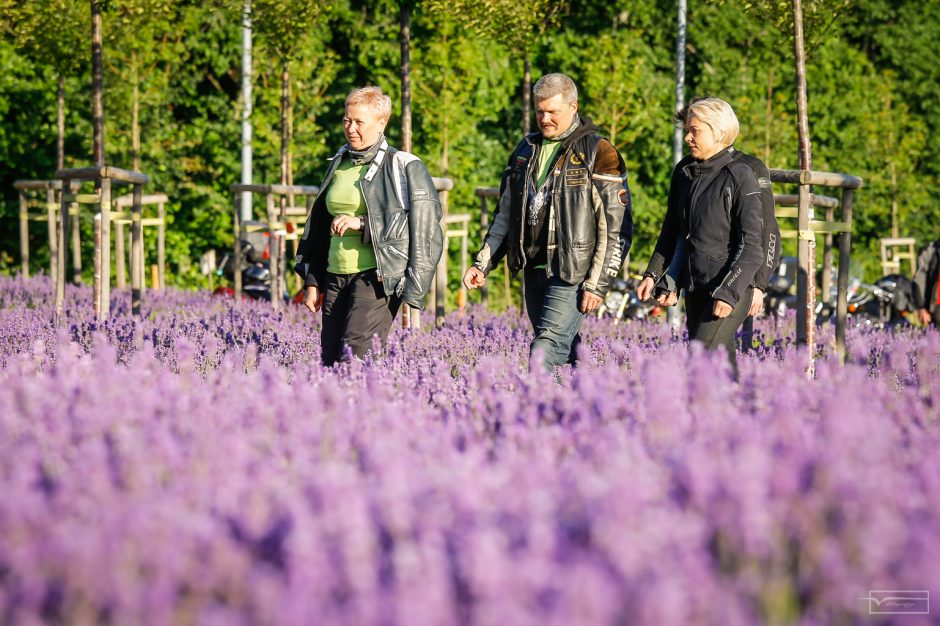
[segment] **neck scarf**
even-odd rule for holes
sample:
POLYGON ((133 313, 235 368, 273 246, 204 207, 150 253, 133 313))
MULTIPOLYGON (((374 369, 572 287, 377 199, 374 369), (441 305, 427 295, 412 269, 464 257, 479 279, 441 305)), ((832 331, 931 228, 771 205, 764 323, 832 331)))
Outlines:
POLYGON ((371 162, 384 144, 385 142, 385 136, 383 132, 376 142, 372 146, 360 151, 354 150, 347 145, 347 153, 350 157, 351 161, 354 165, 363 165, 371 162))

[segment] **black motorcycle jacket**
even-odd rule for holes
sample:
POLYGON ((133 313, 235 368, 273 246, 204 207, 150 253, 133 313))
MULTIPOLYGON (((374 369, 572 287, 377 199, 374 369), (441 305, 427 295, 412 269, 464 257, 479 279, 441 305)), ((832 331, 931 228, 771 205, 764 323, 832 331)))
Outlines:
MULTIPOLYGON (((547 267, 569 284, 583 284, 585 290, 601 296, 605 295, 613 278, 617 276, 632 239, 631 203, 624 161, 613 145, 599 134, 599 129, 587 118, 581 117, 579 127, 563 141, 558 159, 550 176, 554 177, 549 214, 547 267)), ((526 136, 512 153, 501 181, 499 202, 483 246, 474 265, 487 274, 506 255, 510 269, 515 274, 529 262, 524 253, 524 220, 527 208, 529 179, 537 175, 538 156, 543 136, 537 132, 526 136)))
MULTIPOLYGON (((764 261, 755 274, 752 286, 766 293, 770 281, 780 264, 779 256, 781 243, 779 225, 774 212, 775 201, 768 169, 761 160, 746 153, 735 150, 731 157, 748 165, 757 177, 761 192, 761 205, 763 210, 762 247, 764 254, 764 261)), ((683 279, 688 264, 686 241, 680 238, 670 266, 657 285, 656 296, 666 292, 675 292, 679 290, 679 285, 684 284, 683 279)), ((682 167, 695 161, 689 156, 679 162, 682 167)))
POLYGON ((681 237, 687 257, 683 286, 690 290, 707 289, 713 298, 736 305, 750 285, 754 285, 758 271, 766 261, 766 247, 762 246, 764 204, 762 200, 762 189, 757 177, 749 165, 735 157, 734 147, 728 147, 704 162, 688 157, 678 163, 673 172, 666 216, 652 257, 644 274, 658 281, 671 263, 681 237))
MULTIPOLYGON (((437 263, 442 254, 444 237, 440 224, 442 213, 440 202, 431 177, 426 167, 415 155, 392 148, 384 141, 360 183, 367 214, 362 234, 363 243, 371 243, 375 253, 378 274, 382 280, 386 296, 399 295, 403 302, 416 309, 424 309, 424 298, 430 287, 437 263)), ((327 269, 332 217, 326 208, 326 191, 348 148, 344 145, 333 158, 312 209, 307 218, 303 236, 299 244, 294 270, 305 282, 305 286, 319 286, 324 284, 327 269)))

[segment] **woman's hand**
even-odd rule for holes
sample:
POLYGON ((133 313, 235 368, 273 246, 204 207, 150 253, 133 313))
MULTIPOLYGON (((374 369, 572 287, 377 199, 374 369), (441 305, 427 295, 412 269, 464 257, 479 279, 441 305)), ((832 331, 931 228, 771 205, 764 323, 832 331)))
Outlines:
POLYGON ((715 300, 713 307, 713 315, 718 318, 725 318, 729 316, 733 310, 733 306, 721 300, 715 300))
POLYGON ((763 309, 764 294, 763 290, 754 287, 753 291, 753 295, 748 314, 749 316, 758 317, 761 313, 763 309))
POLYGON ((345 234, 347 230, 361 231, 363 227, 363 220, 360 216, 339 215, 332 220, 331 227, 331 234, 341 236, 345 234))
POLYGON ((651 277, 644 277, 643 279, 636 289, 637 298, 641 301, 645 301, 650 298, 656 285, 651 277))
POLYGON ((323 295, 316 286, 307 286, 305 297, 303 302, 304 306, 314 313, 318 312, 321 309, 323 300, 323 295))
POLYGON ((917 314, 920 324, 926 326, 930 325, 932 321, 932 317, 930 311, 925 308, 922 308, 918 310, 917 314))
POLYGON ((660 306, 668 307, 676 305, 678 301, 678 293, 674 291, 670 291, 659 296, 656 299, 660 306))

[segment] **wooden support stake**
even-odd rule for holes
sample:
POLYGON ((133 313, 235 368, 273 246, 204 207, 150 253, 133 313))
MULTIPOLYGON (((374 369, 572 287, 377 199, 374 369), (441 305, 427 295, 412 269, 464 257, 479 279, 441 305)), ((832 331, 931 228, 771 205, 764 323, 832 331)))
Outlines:
POLYGON ((21 266, 21 273, 24 278, 29 277, 29 247, 28 224, 28 212, 27 199, 24 191, 20 189, 19 194, 19 216, 20 238, 21 266))
POLYGON ((275 233, 275 224, 277 221, 277 216, 275 212, 275 198, 273 193, 267 193, 266 198, 268 229, 269 236, 268 243, 270 262, 271 288, 270 287, 272 308, 277 311, 280 307, 280 295, 279 288, 281 283, 280 278, 281 261, 280 260, 279 239, 275 233))
POLYGON ((165 222, 166 218, 165 209, 165 203, 158 203, 158 239, 157 244, 159 277, 158 281, 154 281, 153 285, 161 290, 166 288, 165 240, 165 222))
POLYGON ((111 199, 111 180, 103 177, 100 181, 101 204, 100 215, 100 242, 96 244, 95 256, 100 260, 100 283, 98 319, 103 320, 109 318, 110 308, 110 272, 111 268, 110 249, 111 199))
MULTIPOLYGON (((840 360, 843 364, 846 358, 845 331, 847 308, 847 300, 851 239, 851 231, 845 231, 839 235, 838 295, 837 300, 836 331, 836 347, 840 360)), ((853 207, 853 191, 850 187, 842 190, 842 205, 840 219, 844 222, 851 224, 853 207)))
POLYGON ((57 285, 57 279, 58 265, 57 261, 58 253, 58 217, 59 209, 56 205, 56 190, 51 186, 46 189, 46 201, 47 219, 50 262, 50 275, 53 285, 57 285))
POLYGON ((241 192, 235 192, 234 231, 234 254, 235 256, 233 266, 234 295, 236 302, 240 300, 242 295, 242 251, 241 232, 242 228, 241 221, 241 211, 242 197, 241 192))
POLYGON ((115 236, 115 241, 116 285, 118 289, 126 289, 126 258, 124 225, 121 223, 116 223, 114 232, 115 236))
POLYGON ((131 298, 133 315, 140 315, 141 310, 144 275, 144 253, 143 246, 142 209, 141 201, 142 191, 142 185, 136 183, 133 187, 132 221, 131 228, 131 271, 132 291, 131 298))

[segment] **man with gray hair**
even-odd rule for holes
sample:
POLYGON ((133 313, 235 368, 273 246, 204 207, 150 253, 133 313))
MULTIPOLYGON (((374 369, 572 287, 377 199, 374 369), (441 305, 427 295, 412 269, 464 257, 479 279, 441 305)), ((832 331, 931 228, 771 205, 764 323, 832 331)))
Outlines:
POLYGON ((539 131, 525 136, 513 152, 502 177, 499 201, 489 230, 474 264, 466 272, 462 281, 469 290, 483 286, 487 275, 505 255, 513 274, 523 269, 526 307, 535 335, 530 347, 530 371, 539 365, 550 370, 566 363, 575 364, 580 327, 586 314, 593 312, 600 306, 630 247, 632 235, 632 218, 624 159, 591 120, 578 114, 578 94, 574 82, 564 74, 554 73, 542 77, 532 88, 539 131))

